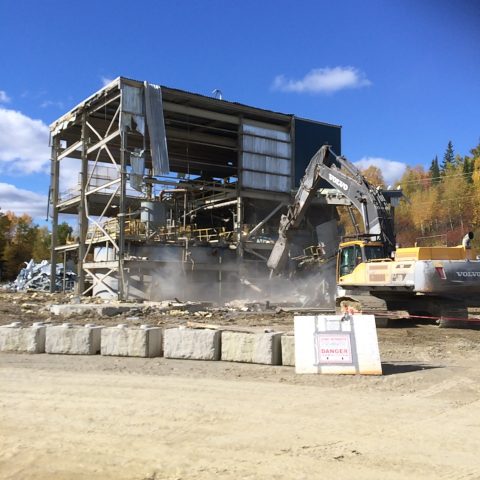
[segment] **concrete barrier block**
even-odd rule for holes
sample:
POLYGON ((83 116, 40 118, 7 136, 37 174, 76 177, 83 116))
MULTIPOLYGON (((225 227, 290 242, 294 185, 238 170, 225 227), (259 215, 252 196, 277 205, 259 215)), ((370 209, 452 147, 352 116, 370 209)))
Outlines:
POLYGON ((90 324, 83 326, 73 326, 67 323, 57 326, 48 326, 46 330, 45 352, 52 354, 68 354, 93 355, 100 352, 101 342, 101 333, 102 327, 90 324))
POLYGON ((46 326, 41 323, 34 323, 33 326, 27 327, 22 326, 20 322, 14 322, 14 323, 0 327, 0 352, 7 352, 30 353, 45 353, 45 336, 46 326))
POLYGON ((222 334, 222 341, 221 360, 228 361, 254 363, 273 365, 281 365, 281 333, 259 333, 261 334, 237 332, 225 331, 222 334))
POLYGON ((162 329, 158 327, 151 327, 143 324, 140 328, 134 327, 127 328, 127 325, 119 325, 116 327, 103 328, 101 332, 101 355, 144 357, 157 357, 162 355, 162 329))
POLYGON ((164 335, 164 356, 167 358, 174 358, 200 360, 220 360, 221 347, 221 338, 222 332, 218 330, 208 329, 198 329, 184 328, 180 327, 165 330, 164 335))
POLYGON ((287 366, 295 366, 295 337, 292 335, 282 335, 281 339, 282 361, 282 365, 287 366))

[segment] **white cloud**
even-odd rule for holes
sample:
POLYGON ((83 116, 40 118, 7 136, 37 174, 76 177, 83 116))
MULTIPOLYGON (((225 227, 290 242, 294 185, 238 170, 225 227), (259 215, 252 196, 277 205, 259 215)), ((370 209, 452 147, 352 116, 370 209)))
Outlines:
POLYGON ((81 170, 81 164, 80 160, 73 158, 68 158, 68 157, 61 160, 60 167, 60 176, 59 183, 60 195, 71 189, 79 189, 79 174, 81 170))
POLYGON ((102 86, 105 86, 112 82, 114 79, 115 78, 104 77, 106 76, 101 76, 101 77, 102 86))
POLYGON ((18 188, 14 185, 0 182, 0 207, 2 212, 11 211, 18 215, 26 213, 27 214, 34 218, 37 217, 45 218, 47 209, 47 205, 48 199, 47 195, 40 194, 27 190, 18 188))
POLYGON ((65 108, 64 107, 64 103, 60 101, 45 100, 40 104, 40 108, 44 108, 51 107, 51 106, 61 109, 65 108))
POLYGON ((12 100, 10 98, 5 91, 1 90, 0 91, 0 103, 8 103, 12 100))
POLYGON ((384 179, 387 185, 392 185, 401 178, 407 167, 405 163, 397 161, 389 160, 384 158, 378 157, 364 157, 355 163, 354 161, 354 165, 361 169, 365 169, 372 165, 380 169, 382 173, 384 179))
POLYGON ((314 69, 307 73, 303 78, 298 80, 286 78, 284 75, 278 75, 273 81, 272 89, 286 92, 309 93, 333 93, 340 90, 351 88, 358 88, 371 85, 371 83, 362 72, 355 68, 350 66, 343 67, 339 66, 332 68, 329 67, 314 69))
POLYGON ((36 173, 41 172, 46 174, 49 170, 50 158, 49 137, 49 129, 47 125, 40 120, 33 119, 15 110, 0 108, 0 172, 7 172, 13 174, 21 173, 26 174, 36 173))

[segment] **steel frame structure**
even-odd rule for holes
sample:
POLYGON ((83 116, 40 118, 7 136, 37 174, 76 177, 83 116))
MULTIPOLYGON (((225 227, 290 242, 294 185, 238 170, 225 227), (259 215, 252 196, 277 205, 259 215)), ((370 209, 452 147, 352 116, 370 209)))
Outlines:
MULTIPOLYGON (((189 192, 200 189, 187 179, 197 177, 195 185, 204 180, 205 190, 209 192, 202 201, 205 208, 234 207, 234 223, 236 255, 239 260, 234 268, 219 264, 211 268, 217 269, 221 279, 221 272, 233 268, 242 269, 242 260, 245 255, 258 262, 265 263, 272 245, 256 242, 256 237, 269 222, 277 226, 282 208, 291 201, 293 184, 285 191, 276 191, 248 187, 243 180, 244 170, 276 180, 276 174, 293 177, 293 159, 288 173, 277 173, 275 167, 269 171, 256 170, 255 164, 243 165, 246 155, 255 153, 245 146, 245 135, 253 137, 244 131, 245 122, 258 127, 260 132, 254 135, 258 142, 270 143, 273 138, 261 136, 264 126, 286 133, 293 147, 293 116, 264 110, 165 87, 162 87, 166 133, 171 170, 178 176, 153 176, 153 170, 149 132, 146 126, 145 110, 126 101, 125 91, 129 89, 144 89, 144 82, 119 77, 51 124, 51 177, 50 196, 52 227, 51 265, 56 265, 58 252, 74 251, 77 257, 78 294, 89 294, 94 284, 86 285, 87 276, 123 301, 128 297, 125 271, 132 266, 142 268, 142 259, 130 258, 127 251, 126 223, 130 210, 138 210, 141 200, 155 199, 155 188, 178 188, 180 175, 186 177, 181 186, 189 192), (59 215, 64 213, 76 215, 78 219, 78 237, 76 243, 62 247, 56 243, 59 215), (79 188, 72 197, 64 197, 60 192, 63 164, 68 159, 75 159, 78 166, 79 188), (145 162, 144 191, 134 194, 127 187, 132 172, 131 155, 143 151, 145 162), (94 247, 101 244, 114 252, 114 260, 98 262, 91 258, 94 247), (253 205, 262 207, 246 233, 242 229, 253 205), (112 231, 104 227, 107 218, 116 218, 118 227, 112 231), (107 166, 112 173, 98 183, 100 171, 107 166), (114 276, 118 279, 118 291, 111 287, 107 279, 114 276), (217 184, 210 179, 233 178, 234 182, 217 184)), ((319 205, 335 205, 349 203, 330 191, 315 202, 319 205)), ((189 240, 178 238, 184 249, 183 259, 189 259, 189 240)), ((51 280, 51 291, 55 291, 55 271, 52 267, 51 280)), ((278 153, 277 162, 285 161, 285 155, 278 153)), ((182 219, 185 227, 186 209, 182 219)))

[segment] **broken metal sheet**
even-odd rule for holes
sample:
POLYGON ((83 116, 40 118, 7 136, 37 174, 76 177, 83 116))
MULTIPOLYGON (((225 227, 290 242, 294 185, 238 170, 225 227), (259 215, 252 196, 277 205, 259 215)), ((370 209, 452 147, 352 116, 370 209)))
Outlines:
POLYGON ((151 153, 153 169, 153 175, 158 176, 170 174, 168 153, 164 120, 161 87, 145 82, 144 86, 145 90, 145 107, 146 119, 149 132, 151 153))
POLYGON ((142 135, 145 135, 145 120, 143 115, 138 115, 125 112, 122 112, 121 117, 121 122, 120 128, 125 131, 130 130, 135 130, 142 135))
POLYGON ((54 136, 66 129, 75 122, 82 110, 93 104, 98 100, 103 97, 109 92, 118 86, 121 77, 117 77, 117 78, 99 90, 77 105, 68 112, 51 124, 50 125, 50 129, 52 136, 54 136))
POLYGON ((133 119, 135 123, 135 127, 137 131, 138 132, 142 135, 145 135, 145 119, 143 115, 135 115, 133 118, 133 119))
MULTIPOLYGON (((26 263, 25 268, 22 268, 18 275, 16 280, 8 287, 14 291, 38 290, 41 291, 49 291, 50 287, 50 279, 51 265, 46 259, 37 264, 33 259, 26 263)), ((63 289, 63 282, 65 276, 65 290, 73 290, 76 278, 76 274, 72 271, 64 271, 63 264, 56 264, 56 278, 55 282, 57 292, 58 291, 63 289)))
POLYGON ((51 136, 53 137, 55 136, 62 131, 67 129, 70 125, 73 125, 76 121, 77 117, 78 116, 74 114, 70 114, 69 116, 65 118, 61 121, 59 121, 51 126, 51 136))
POLYGON ((139 152, 131 152, 130 157, 130 162, 132 169, 130 176, 130 184, 132 188, 140 192, 142 192, 143 181, 145 165, 144 151, 143 150, 139 152))

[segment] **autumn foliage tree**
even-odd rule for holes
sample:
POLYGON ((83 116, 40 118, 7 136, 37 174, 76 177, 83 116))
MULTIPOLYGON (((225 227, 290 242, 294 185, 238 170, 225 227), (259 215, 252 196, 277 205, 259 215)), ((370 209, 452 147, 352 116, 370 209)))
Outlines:
POLYGON ((9 221, 8 230, 6 233, 7 240, 3 250, 4 270, 4 274, 6 278, 14 278, 23 265, 25 261, 29 260, 32 256, 32 250, 36 234, 35 227, 32 223, 32 218, 25 214, 17 217, 11 212, 7 212, 6 215, 9 221))
MULTIPOLYGON (((8 211, 4 213, 0 209, 0 280, 10 280, 16 278, 21 268, 32 258, 37 262, 50 258, 51 234, 47 227, 40 227, 33 223, 32 219, 29 215, 25 214, 18 216, 12 212, 8 211)), ((73 230, 65 221, 59 226, 58 233, 58 244, 65 244, 68 236, 73 230)))
POLYGON ((429 170, 425 172, 422 167, 408 168, 399 182, 405 196, 396 212, 396 219, 397 241, 403 245, 459 245, 463 236, 469 231, 474 231, 476 238, 480 237, 480 164, 480 145, 470 151, 471 156, 454 155, 453 143, 448 141, 441 168, 441 176, 438 172, 438 164, 435 157, 429 170))
POLYGON ((362 171, 363 175, 372 186, 376 187, 385 188, 385 181, 382 172, 377 166, 371 165, 369 167, 362 171))
MULTIPOLYGON (((427 171, 421 166, 407 167, 402 177, 396 185, 401 187, 404 196, 394 213, 397 242, 400 246, 427 245, 459 245, 466 232, 473 231, 475 236, 474 244, 480 245, 480 144, 463 157, 454 153, 453 143, 449 140, 440 167, 437 155, 433 158, 427 171)), ((362 171, 363 176, 375 187, 385 185, 381 170, 373 165, 362 171)), ((355 230, 349 212, 344 208, 339 208, 340 221, 346 234, 354 234, 355 230)), ((363 228, 360 216, 355 210, 355 222, 363 228)))

